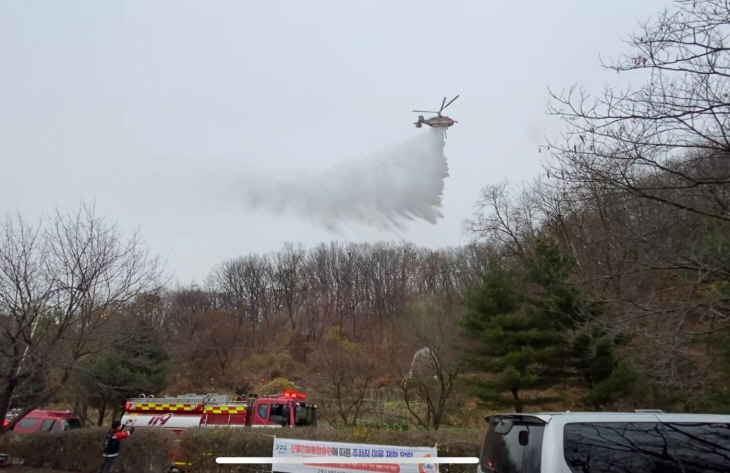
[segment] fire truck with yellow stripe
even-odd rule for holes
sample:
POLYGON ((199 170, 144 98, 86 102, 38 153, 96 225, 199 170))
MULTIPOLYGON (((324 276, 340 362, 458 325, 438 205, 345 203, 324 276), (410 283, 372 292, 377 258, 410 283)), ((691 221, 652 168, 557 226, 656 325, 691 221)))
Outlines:
POLYGON ((155 398, 151 396, 144 396, 126 401, 122 424, 129 422, 137 427, 163 428, 179 433, 184 430, 192 428, 208 428, 229 427, 233 428, 254 427, 267 428, 309 426, 316 426, 316 406, 306 401, 306 395, 298 392, 287 391, 277 395, 262 397, 252 395, 245 399, 233 396, 214 394, 186 394, 173 397, 155 398))

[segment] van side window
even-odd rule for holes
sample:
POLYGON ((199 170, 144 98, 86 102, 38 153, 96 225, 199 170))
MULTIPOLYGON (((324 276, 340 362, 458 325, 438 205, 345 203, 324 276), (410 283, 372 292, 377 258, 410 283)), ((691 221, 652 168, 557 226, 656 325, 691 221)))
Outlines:
POLYGON ((44 432, 52 432, 56 427, 56 421, 53 419, 46 419, 42 421, 41 428, 40 430, 44 432))
POLYGON ((567 423, 564 429, 564 457, 572 472, 580 473, 591 471, 632 473, 636 472, 689 473, 730 471, 730 424, 701 423, 619 422, 607 422, 603 423, 567 423))

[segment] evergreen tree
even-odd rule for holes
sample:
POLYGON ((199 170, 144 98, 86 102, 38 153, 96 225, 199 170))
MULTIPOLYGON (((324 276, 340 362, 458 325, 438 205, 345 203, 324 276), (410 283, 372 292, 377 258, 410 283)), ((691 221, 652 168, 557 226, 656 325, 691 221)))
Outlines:
POLYGON ((510 270, 494 260, 480 287, 473 290, 463 301, 468 310, 461 324, 465 335, 475 341, 474 347, 466 350, 467 360, 477 371, 487 374, 487 380, 468 380, 472 393, 492 408, 512 407, 519 413, 527 405, 542 405, 556 401, 556 397, 539 395, 548 388, 577 382, 587 389, 583 402, 597 409, 632 391, 635 379, 630 360, 617 360, 616 348, 627 340, 608 333, 592 322, 606 307, 601 301, 592 301, 582 295, 569 278, 574 264, 553 239, 539 237, 531 256, 523 261, 520 271, 510 270), (524 395, 527 390, 533 394, 527 399, 524 395))
MULTIPOLYGON (((695 336, 693 342, 699 348, 704 349, 705 354, 713 359, 717 374, 717 379, 710 380, 709 386, 702 392, 697 402, 695 409, 710 413, 730 414, 730 333, 726 327, 721 327, 707 333, 695 336)), ((730 297, 730 283, 726 281, 719 281, 709 285, 708 291, 714 291, 718 295, 725 298, 730 297)))
POLYGON ((468 310, 462 322, 464 333, 477 342, 477 348, 467 351, 467 361, 476 369, 487 374, 489 378, 485 380, 468 380, 472 393, 489 406, 500 408, 511 406, 517 412, 522 412, 525 406, 543 404, 556 400, 551 397, 542 396, 524 397, 524 391, 544 390, 558 382, 552 363, 557 346, 561 339, 560 334, 538 313, 525 304, 524 299, 517 293, 514 275, 495 260, 483 280, 483 284, 469 294, 464 302, 468 310))
POLYGON ((156 394, 166 387, 169 357, 164 348, 158 331, 150 321, 144 318, 140 318, 133 323, 124 328, 113 342, 111 348, 105 355, 94 358, 84 363, 81 369, 81 384, 89 394, 88 398, 92 406, 100 409, 99 426, 103 421, 105 409, 110 405, 117 407, 122 406, 127 399, 138 396, 142 393, 156 394))
POLYGON ((574 268, 575 262, 564 253, 553 238, 538 238, 533 256, 525 262, 529 282, 541 288, 531 302, 555 328, 563 333, 564 339, 561 356, 569 373, 568 377, 576 378, 589 391, 583 399, 584 403, 598 410, 604 406, 631 392, 635 384, 635 373, 629 360, 619 360, 616 353, 617 348, 628 341, 628 337, 609 333, 594 323, 596 319, 605 309, 605 302, 598 300, 591 300, 582 295, 577 286, 568 279, 574 268))

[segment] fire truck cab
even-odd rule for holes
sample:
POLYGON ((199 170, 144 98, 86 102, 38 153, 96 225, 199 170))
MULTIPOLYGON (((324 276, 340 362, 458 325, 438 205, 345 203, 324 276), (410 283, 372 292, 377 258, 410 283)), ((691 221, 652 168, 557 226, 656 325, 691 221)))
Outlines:
POLYGON ((306 401, 306 394, 288 391, 280 394, 266 397, 249 396, 246 401, 234 396, 214 394, 199 395, 195 394, 186 394, 173 397, 155 398, 151 396, 143 396, 127 401, 121 423, 129 422, 140 428, 164 428, 178 433, 189 428, 208 428, 227 427, 232 428, 255 427, 266 428, 316 426, 316 406, 306 401))

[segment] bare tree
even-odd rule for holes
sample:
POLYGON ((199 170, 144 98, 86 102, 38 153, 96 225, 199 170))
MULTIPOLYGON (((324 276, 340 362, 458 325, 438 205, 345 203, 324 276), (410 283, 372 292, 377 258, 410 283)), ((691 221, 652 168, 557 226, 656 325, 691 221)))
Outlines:
POLYGON ((333 242, 329 245, 320 244, 311 251, 308 260, 308 277, 310 281, 308 285, 312 290, 309 304, 313 309, 316 305, 316 312, 320 319, 316 321, 310 320, 309 338, 319 339, 333 326, 337 326, 340 331, 345 333, 349 321, 354 335, 358 332, 357 319, 363 306, 364 297, 367 293, 362 281, 362 266, 363 250, 361 246, 353 244, 345 245, 337 242, 333 242))
POLYGON ((411 247, 404 245, 398 246, 382 243, 371 245, 366 245, 364 249, 361 269, 366 296, 366 307, 373 324, 377 324, 378 331, 381 340, 388 340, 385 330, 389 323, 403 315, 403 309, 409 296, 410 278, 410 268, 413 268, 413 260, 416 252, 411 247))
POLYGON ((322 412, 331 425, 353 425, 372 408, 366 401, 366 395, 375 378, 375 360, 367 355, 359 346, 343 337, 338 327, 333 327, 326 339, 319 343, 310 360, 316 371, 317 394, 321 397, 320 405, 324 408, 322 412))
POLYGON ((31 226, 18 217, 15 221, 8 217, 3 227, 2 240, 0 244, 0 312, 2 319, 0 326, 0 351, 2 355, 1 367, 3 384, 0 396, 0 413, 4 416, 11 406, 11 402, 16 389, 22 388, 26 382, 37 389, 30 381, 35 369, 47 362, 43 358, 45 346, 36 346, 36 329, 41 322, 50 317, 54 296, 54 287, 52 278, 48 273, 50 248, 39 228, 31 226))
POLYGON ((257 335, 263 347, 266 343, 266 333, 269 327, 271 316, 276 313, 280 302, 274 289, 272 264, 266 256, 256 255, 250 255, 225 262, 213 272, 212 280, 216 290, 222 294, 228 308, 235 310, 245 318, 257 335))
POLYGON ((96 215, 93 207, 83 205, 77 214, 69 215, 55 214, 45 229, 27 224, 19 216, 14 222, 8 217, 2 229, 0 245, 0 349, 4 357, 0 365, 2 384, 0 395, 0 414, 5 414, 14 402, 24 409, 20 416, 15 417, 7 428, 12 428, 27 412, 54 399, 72 374, 77 363, 86 356, 104 349, 109 323, 122 307, 138 295, 158 290, 161 270, 158 260, 148 256, 137 233, 125 240, 117 228, 96 215))
POLYGON ((306 264, 306 275, 308 291, 308 297, 306 298, 303 325, 304 338, 308 341, 319 340, 326 332, 327 327, 332 323, 334 282, 332 274, 330 270, 332 255, 328 248, 325 244, 319 244, 309 252, 306 264))
POLYGON ((419 348, 414 355, 411 365, 404 371, 402 366, 398 371, 402 382, 403 399, 409 412, 417 425, 427 429, 437 429, 443 424, 452 396, 457 378, 463 369, 457 353, 459 335, 456 326, 458 307, 441 301, 435 298, 425 298, 412 305, 410 321, 405 326, 410 328, 412 340, 419 348), (416 408, 418 402, 425 403, 425 411, 416 408))
POLYGON ((276 286, 276 290, 280 293, 280 297, 284 309, 291 325, 292 329, 296 330, 299 318, 301 305, 303 305, 307 289, 306 279, 304 276, 304 272, 306 260, 306 254, 301 245, 296 247, 290 244, 286 244, 283 249, 274 256, 274 261, 275 269, 274 278, 276 286))
POLYGON ((534 201, 534 195, 528 185, 517 191, 510 189, 508 181, 499 184, 485 186, 481 192, 481 197, 475 205, 475 211, 472 219, 466 220, 463 229, 469 234, 500 247, 507 255, 523 258, 527 251, 525 247, 534 237, 544 217, 539 208, 534 201))
POLYGON ((554 177, 579 186, 596 183, 685 211, 730 222, 730 192, 726 189, 730 183, 730 140, 727 135, 730 104, 728 97, 730 90, 730 50, 726 44, 730 19, 730 6, 723 0, 678 0, 674 11, 663 11, 654 22, 643 24, 640 32, 629 38, 634 51, 605 66, 618 72, 644 72, 648 74, 646 83, 637 89, 618 90, 608 86, 600 96, 593 96, 574 87, 564 94, 552 94, 555 101, 549 111, 565 120, 567 129, 563 140, 550 142, 547 147, 558 162, 547 170, 554 177))
POLYGON ((207 291, 195 286, 178 288, 167 293, 165 305, 169 307, 165 317, 164 332, 167 338, 166 344, 173 360, 177 375, 171 389, 186 391, 202 389, 208 386, 209 381, 212 376, 219 382, 234 381, 231 377, 235 375, 230 368, 251 353, 256 352, 255 344, 250 342, 255 338, 244 311, 231 308, 228 299, 216 293, 214 283, 212 290, 207 291))

